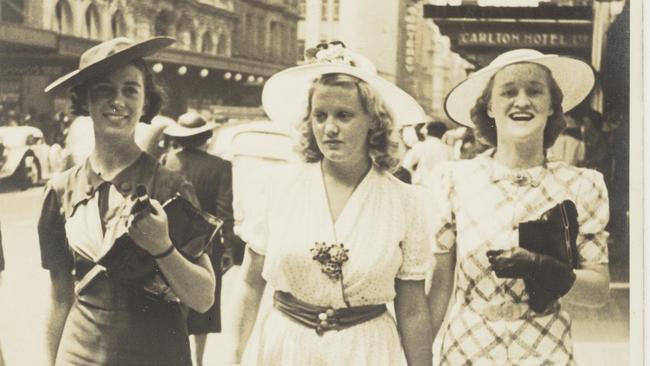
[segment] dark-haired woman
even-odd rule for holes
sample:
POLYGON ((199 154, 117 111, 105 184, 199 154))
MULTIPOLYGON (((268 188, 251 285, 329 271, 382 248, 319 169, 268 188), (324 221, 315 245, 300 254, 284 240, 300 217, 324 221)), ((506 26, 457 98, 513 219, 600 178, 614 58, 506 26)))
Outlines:
POLYGON ((170 45, 174 39, 159 37, 137 43, 127 38, 118 38, 103 42, 81 54, 79 69, 58 79, 46 88, 46 92, 71 87, 73 104, 76 113, 91 116, 96 144, 84 164, 72 168, 48 183, 38 227, 43 268, 49 269, 52 285, 51 304, 46 338, 51 361, 59 365, 191 365, 190 352, 183 307, 204 311, 212 305, 214 292, 214 275, 207 255, 200 249, 186 257, 174 248, 168 232, 168 220, 161 203, 178 193, 196 203, 193 188, 183 178, 161 166, 155 159, 138 148, 134 139, 137 121, 149 122, 159 111, 162 98, 153 81, 153 75, 142 58, 170 45), (99 265, 122 232, 132 239, 127 257, 114 268, 99 265), (150 210, 132 213, 134 190, 140 185, 145 186, 150 196, 150 210))
POLYGON ((545 149, 551 146, 565 125, 563 114, 581 102, 589 93, 594 83, 594 74, 589 65, 576 59, 543 54, 532 50, 515 50, 500 55, 490 65, 471 76, 453 90, 446 100, 447 113, 457 122, 475 129, 479 137, 494 147, 472 160, 439 165, 433 183, 436 239, 432 287, 429 294, 434 331, 440 328, 451 293, 453 301, 442 337, 441 365, 572 365, 574 360, 571 336, 571 319, 558 303, 559 299, 586 305, 603 304, 608 294, 607 242, 608 198, 602 176, 598 172, 546 160, 545 149), (561 228, 547 225, 554 221, 550 217, 557 206, 568 212, 573 206, 577 223, 565 232, 574 234, 577 251, 571 255, 577 265, 566 262, 563 257, 547 254, 555 247, 561 228), (526 235, 531 227, 552 227, 534 236, 526 235), (472 109, 466 102, 470 100, 477 101, 472 109), (456 268, 455 289, 451 284, 456 268), (533 242, 540 248, 528 250, 533 242))

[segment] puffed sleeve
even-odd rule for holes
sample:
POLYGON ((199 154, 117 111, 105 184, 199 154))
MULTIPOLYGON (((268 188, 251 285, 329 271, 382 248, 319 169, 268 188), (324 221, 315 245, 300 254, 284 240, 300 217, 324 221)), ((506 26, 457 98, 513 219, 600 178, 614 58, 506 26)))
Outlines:
POLYGON ((62 269, 72 269, 73 261, 72 254, 68 248, 66 240, 65 224, 65 220, 60 200, 53 186, 52 180, 46 184, 45 189, 44 198, 38 223, 38 230, 42 267, 49 270, 62 269))
POLYGON ((605 228, 609 220, 609 206, 608 193, 603 178, 602 174, 594 170, 586 169, 582 169, 582 182, 580 188, 577 207, 578 213, 579 232, 577 238, 577 246, 579 254, 579 261, 580 265, 591 264, 601 264, 608 263, 608 253, 607 240, 609 235, 605 228))
POLYGON ((268 179, 256 179, 248 181, 245 187, 240 187, 238 198, 235 206, 237 221, 236 219, 234 231, 245 242, 248 247, 258 254, 265 256, 266 252, 268 233, 268 225, 267 214, 269 210, 269 199, 270 189, 268 179))
POLYGON ((404 201, 405 203, 406 231, 403 239, 400 244, 402 255, 402 263, 397 274, 397 278, 404 280, 424 280, 431 266, 431 260, 430 249, 433 236, 431 229, 430 216, 426 212, 426 192, 423 188, 415 186, 407 186, 408 190, 404 201))
POLYGON ((429 203, 428 212, 432 219, 430 219, 434 238, 431 251, 435 254, 449 253, 455 249, 456 239, 456 228, 455 217, 452 203, 453 189, 453 163, 444 162, 436 165, 427 184, 429 191, 429 203))

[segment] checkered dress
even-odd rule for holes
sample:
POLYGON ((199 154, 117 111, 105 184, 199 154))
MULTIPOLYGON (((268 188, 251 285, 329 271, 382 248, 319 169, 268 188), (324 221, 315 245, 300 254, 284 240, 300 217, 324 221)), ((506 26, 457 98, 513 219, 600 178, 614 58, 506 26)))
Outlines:
POLYGON ((493 151, 489 151, 473 160, 440 164, 431 182, 435 203, 436 253, 456 252, 457 263, 454 301, 444 333, 441 358, 441 365, 572 365, 571 318, 556 305, 555 310, 545 315, 537 314, 526 307, 528 296, 522 279, 499 279, 490 269, 486 253, 487 249, 508 249, 518 245, 518 223, 539 218, 542 213, 566 199, 572 200, 578 208, 580 229, 577 241, 580 265, 608 263, 606 224, 609 218, 608 196, 601 174, 592 170, 573 167, 561 162, 548 162, 543 166, 514 172, 491 158, 493 151), (486 307, 497 308, 515 303, 524 308, 525 314, 516 320, 489 320, 484 316, 486 307))

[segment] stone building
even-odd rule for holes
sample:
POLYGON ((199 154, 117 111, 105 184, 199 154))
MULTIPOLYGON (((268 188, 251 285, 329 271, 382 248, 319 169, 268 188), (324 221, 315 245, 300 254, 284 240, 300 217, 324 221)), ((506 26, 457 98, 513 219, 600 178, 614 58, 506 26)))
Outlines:
POLYGON ((270 75, 295 63, 296 35, 298 13, 296 0, 165 0, 140 1, 118 0, 10 0, 2 2, 0 9, 0 103, 11 104, 20 111, 34 110, 49 113, 66 110, 68 102, 64 92, 52 98, 42 94, 43 88, 55 78, 76 68, 79 55, 87 48, 103 40, 122 35, 138 40, 158 35, 172 36, 178 40, 174 46, 151 57, 153 68, 168 91, 169 102, 163 113, 174 117, 190 108, 220 115, 225 109, 232 113, 234 107, 259 111, 261 89, 264 82, 270 75))

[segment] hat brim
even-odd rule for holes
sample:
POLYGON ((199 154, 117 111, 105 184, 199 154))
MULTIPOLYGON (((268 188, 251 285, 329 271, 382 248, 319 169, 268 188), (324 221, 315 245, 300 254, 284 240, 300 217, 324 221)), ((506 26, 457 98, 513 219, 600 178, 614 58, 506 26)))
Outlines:
POLYGON ((536 63, 547 67, 551 72, 554 79, 563 93, 562 110, 566 113, 581 103, 591 92, 595 84, 595 73, 590 64, 576 58, 554 55, 545 55, 535 57, 520 59, 509 64, 483 68, 470 76, 451 90, 445 99, 445 111, 451 120, 459 124, 475 129, 470 113, 477 100, 481 96, 491 77, 505 67, 517 63, 536 63))
POLYGON ((202 126, 190 128, 179 125, 178 124, 165 128, 163 133, 168 136, 173 137, 187 137, 192 136, 208 131, 215 129, 219 125, 213 122, 209 122, 202 126))
POLYGON ((155 37, 132 45, 86 67, 82 69, 75 70, 59 78, 47 86, 44 90, 45 93, 49 93, 74 86, 80 84, 93 78, 107 73, 117 68, 127 65, 133 60, 151 55, 162 49, 167 47, 174 43, 176 39, 169 37, 155 37))
POLYGON ((275 74, 266 82, 262 94, 262 103, 265 111, 272 121, 287 123, 298 123, 306 117, 308 105, 308 94, 314 80, 325 74, 336 73, 346 74, 355 77, 364 81, 380 95, 391 114, 397 127, 426 121, 427 117, 422 108, 410 95, 392 83, 377 75, 356 67, 343 64, 328 64, 311 64, 298 66, 287 69, 275 74))

